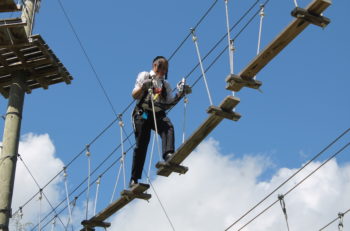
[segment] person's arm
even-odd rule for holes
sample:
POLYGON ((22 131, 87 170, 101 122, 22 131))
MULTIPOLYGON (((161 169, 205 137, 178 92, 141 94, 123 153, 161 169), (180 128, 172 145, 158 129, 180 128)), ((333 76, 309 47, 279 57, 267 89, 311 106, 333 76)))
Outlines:
POLYGON ((135 99, 140 99, 142 95, 143 89, 142 91, 142 87, 135 87, 132 92, 132 97, 135 99))

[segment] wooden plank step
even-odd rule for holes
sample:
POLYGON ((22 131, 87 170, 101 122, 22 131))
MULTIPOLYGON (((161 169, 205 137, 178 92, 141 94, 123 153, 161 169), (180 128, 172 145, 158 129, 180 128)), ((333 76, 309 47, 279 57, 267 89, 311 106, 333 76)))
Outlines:
MULTIPOLYGON (((298 17, 291 22, 277 37, 246 66, 238 75, 241 79, 248 80, 252 80, 257 73, 263 68, 278 54, 295 38, 311 23, 302 17, 298 17)), ((323 11, 331 5, 332 1, 330 0, 313 0, 313 2, 308 5, 305 10, 312 15, 316 16, 320 16, 323 11)), ((245 85, 241 83, 236 83, 235 76, 229 75, 226 79, 227 85, 225 89, 238 92, 243 86, 250 87, 252 85, 245 85)))
MULTIPOLYGON (((231 116, 231 112, 234 107, 240 102, 239 98, 232 96, 227 96, 218 107, 221 109, 215 110, 216 108, 212 106, 212 112, 209 116, 179 148, 176 151, 166 162, 158 162, 156 165, 157 169, 157 175, 165 176, 169 176, 174 170, 173 166, 180 166, 181 162, 190 155, 190 154, 209 134, 219 123, 223 120, 227 113, 231 116), (217 113, 218 111, 226 113, 223 117, 223 114, 219 115, 216 115, 215 112, 217 113)), ((234 118, 238 120, 241 116, 237 113, 234 113, 234 118)))
POLYGON ((0 3, 0 12, 9 12, 20 11, 21 9, 20 5, 17 5, 15 1, 13 0, 1 0, 0 3))
POLYGON ((104 221, 126 205, 136 198, 149 199, 151 198, 151 195, 144 193, 145 191, 149 189, 149 185, 140 183, 135 185, 129 190, 123 190, 121 193, 121 197, 115 201, 106 208, 88 220, 84 220, 81 224, 85 227, 84 228, 80 230, 83 231, 87 228, 91 228, 99 226, 100 227, 105 227, 101 225, 107 225, 110 223, 105 223, 104 221))

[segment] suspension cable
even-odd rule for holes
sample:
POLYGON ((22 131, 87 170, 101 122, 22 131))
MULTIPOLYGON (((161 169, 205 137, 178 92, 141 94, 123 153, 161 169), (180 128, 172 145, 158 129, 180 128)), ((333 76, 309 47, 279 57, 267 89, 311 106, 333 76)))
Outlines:
MULTIPOLYGON (((218 0, 215 0, 213 3, 208 9, 205 13, 196 24, 193 28, 195 29, 199 26, 209 13, 214 7, 217 4, 218 0)), ((188 33, 188 34, 180 44, 171 55, 170 55, 168 60, 170 61, 174 56, 187 40, 191 35, 191 33, 188 33)))
POLYGON ((55 216, 52 222, 52 224, 51 231, 55 231, 56 221, 56 216, 55 216))
POLYGON ((115 196, 116 190, 120 177, 122 166, 122 162, 121 164, 122 160, 122 156, 119 162, 120 162, 120 164, 118 172, 116 179, 116 180, 113 191, 110 202, 111 204, 113 201, 115 196))
MULTIPOLYGON (((350 145, 350 142, 349 142, 340 149, 334 154, 330 157, 318 167, 315 169, 309 174, 305 177, 288 191, 282 196, 284 196, 288 195, 291 192, 317 171, 332 159, 344 150, 350 145)), ((248 222, 239 229, 238 230, 238 231, 241 230, 257 218, 269 209, 275 204, 279 201, 278 199, 269 206, 261 212, 248 222)), ((228 230, 227 228, 226 230, 228 230)))
MULTIPOLYGON (((337 217, 331 221, 326 225, 319 230, 320 231, 322 231, 323 230, 336 221, 339 220, 339 215, 338 213, 338 217, 337 217)), ((343 215, 342 217, 348 213, 349 211, 350 213, 350 209, 348 209, 348 210, 342 213, 339 213, 343 215)), ((338 226, 339 228, 339 225, 338 226)))
POLYGON ((197 55, 199 62, 202 73, 203 78, 205 83, 206 88, 209 99, 210 105, 214 105, 213 104, 211 96, 208 85, 205 73, 202 62, 202 60, 199 49, 198 42, 198 38, 195 34, 195 29, 191 28, 192 38, 193 41, 195 45, 196 49, 197 55))
POLYGON ((341 134, 329 144, 324 148, 316 155, 298 170, 294 173, 277 187, 270 193, 261 200, 254 206, 245 213, 238 219, 228 227, 225 231, 229 230, 229 229, 235 225, 251 212, 255 209, 260 205, 268 198, 294 177, 316 159, 319 157, 332 146, 337 142, 350 131, 350 128, 348 128, 341 134))
POLYGON ((286 212, 286 207, 284 199, 284 195, 283 194, 279 194, 281 195, 278 195, 278 200, 279 198, 280 203, 285 219, 287 227, 287 229, 288 231, 290 230, 288 221, 287 210, 286 212))
POLYGON ((90 184, 91 168, 91 160, 90 156, 91 156, 90 150, 90 146, 88 145, 86 145, 86 154, 88 162, 88 179, 87 183, 88 187, 86 197, 86 221, 88 218, 89 200, 90 194, 89 196, 90 192, 90 184))
POLYGON ((61 1, 62 0, 57 0, 70 26, 71 30, 72 30, 85 57, 88 62, 90 67, 93 72, 95 77, 99 84, 99 85, 103 92, 115 116, 117 113, 112 103, 110 98, 107 93, 106 89, 105 89, 99 76, 87 52, 82 43, 66 11, 61 1))
POLYGON ((299 7, 298 6, 297 0, 294 0, 294 3, 295 7, 299 7))

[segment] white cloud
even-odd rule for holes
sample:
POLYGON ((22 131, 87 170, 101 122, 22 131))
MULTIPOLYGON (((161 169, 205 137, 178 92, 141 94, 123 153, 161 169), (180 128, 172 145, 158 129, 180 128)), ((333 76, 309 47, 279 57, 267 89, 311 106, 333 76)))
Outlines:
MULTIPOLYGON (((64 165, 62 161, 55 156, 55 147, 48 134, 38 135, 30 133, 21 137, 21 140, 19 146, 19 152, 20 156, 23 160, 23 162, 18 158, 17 163, 14 190, 12 204, 13 212, 17 211, 17 209, 30 199, 33 195, 39 191, 39 189, 32 177, 25 166, 25 164, 40 186, 42 187, 63 168, 64 165)), ((37 195, 34 199, 23 208, 23 223, 29 222, 35 224, 38 222, 40 209, 39 196, 37 195)), ((58 177, 42 191, 54 206, 62 197, 63 192, 59 185, 62 181, 62 178, 58 177)), ((42 215, 51 210, 51 208, 43 195, 41 206, 42 215)))
MULTIPOLYGON (((201 144, 185 163, 190 169, 188 173, 182 176, 172 175, 168 178, 158 177, 154 180, 153 184, 176 230, 187 231, 197 230, 206 231, 224 230, 298 169, 281 168, 267 181, 259 182, 258 177, 271 165, 270 160, 261 156, 246 156, 241 159, 236 158, 232 155, 221 155, 219 151, 219 143, 210 138, 201 144)), ((348 196, 350 192, 350 165, 339 166, 334 159, 284 198, 291 230, 317 230, 337 216, 338 212, 350 209, 350 200, 348 196)), ((137 230, 172 230, 157 200, 155 193, 151 190, 152 198, 149 202, 138 200, 124 207, 113 219, 111 230, 126 230, 130 231, 137 230)), ((272 231, 287 230, 283 214, 279 202, 244 229, 253 231, 266 230, 272 231)), ((321 163, 311 163, 298 177, 288 183, 260 206, 230 230, 236 230, 277 199, 277 195, 285 193, 321 163)), ((344 219, 345 227, 350 227, 349 213, 344 219)), ((331 226, 329 230, 334 230, 337 226, 337 222, 331 226)))

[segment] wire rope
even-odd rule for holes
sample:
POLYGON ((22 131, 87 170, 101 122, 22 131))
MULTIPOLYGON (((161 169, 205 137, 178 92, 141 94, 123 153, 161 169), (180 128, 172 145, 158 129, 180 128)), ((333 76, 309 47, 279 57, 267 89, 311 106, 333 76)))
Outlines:
POLYGON ((233 41, 231 40, 230 29, 229 19, 228 4, 228 0, 224 0, 225 4, 226 22, 227 36, 228 40, 228 44, 229 50, 228 48, 229 56, 230 74, 232 74, 234 73, 233 58, 233 50, 234 52, 233 41))
POLYGON ((290 230, 289 225, 288 218, 287 214, 286 207, 284 199, 284 195, 278 195, 278 198, 280 202, 281 208, 283 212, 286 223, 287 229, 288 231, 290 230))
MULTIPOLYGON (((336 156, 344 150, 350 145, 350 142, 349 142, 340 149, 334 154, 330 157, 318 167, 315 169, 310 173, 294 186, 283 195, 284 196, 288 195, 291 192, 301 184, 312 175, 327 163, 336 156)), ((248 222, 240 228, 239 227, 238 231, 243 229, 244 228, 257 218, 264 213, 269 209, 280 200, 278 199, 261 212, 248 222)), ((228 230, 227 228, 226 230, 228 230)))
POLYGON ((67 229, 69 225, 70 220, 72 222, 73 222, 72 218, 72 214, 70 204, 69 195, 68 186, 67 179, 68 175, 66 169, 64 169, 64 180, 65 190, 67 203, 69 215, 69 219, 67 223, 67 227, 66 225, 67 229))
MULTIPOLYGON (((259 27, 258 38, 257 53, 256 52, 257 56, 259 54, 261 49, 260 50, 261 43, 262 31, 263 19, 265 15, 264 10, 265 6, 263 5, 261 5, 260 8, 260 14, 259 12, 260 18, 259 27)), ((256 79, 256 75, 255 74, 254 79, 256 79)))
POLYGON ((60 6, 60 7, 64 14, 77 40, 79 45, 82 50, 84 55, 88 62, 90 67, 93 72, 95 77, 107 100, 114 114, 117 115, 117 113, 112 103, 110 98, 107 93, 106 89, 105 89, 99 76, 87 52, 82 43, 66 11, 61 1, 62 0, 57 0, 60 6))
POLYGON ((88 144, 86 147, 86 154, 88 162, 88 178, 87 183, 88 187, 86 197, 86 220, 88 217, 89 204, 90 190, 90 186, 91 170, 91 153, 89 148, 91 147, 88 144))
MULTIPOLYGON (((336 221, 339 220, 339 215, 338 213, 338 217, 334 219, 320 229, 318 230, 321 231, 323 230, 332 224, 336 221)), ((350 209, 348 209, 348 210, 343 213, 342 212, 343 216, 347 214, 349 211, 350 213, 350 209)))
POLYGON ((251 212, 264 202, 264 201, 272 195, 284 185, 288 182, 294 177, 301 171, 309 165, 313 161, 319 157, 326 151, 343 137, 350 131, 350 128, 348 128, 324 148, 316 155, 311 159, 302 167, 294 173, 277 187, 270 193, 266 196, 250 209, 234 222, 224 231, 230 230, 228 229, 232 227, 235 225, 251 212))

